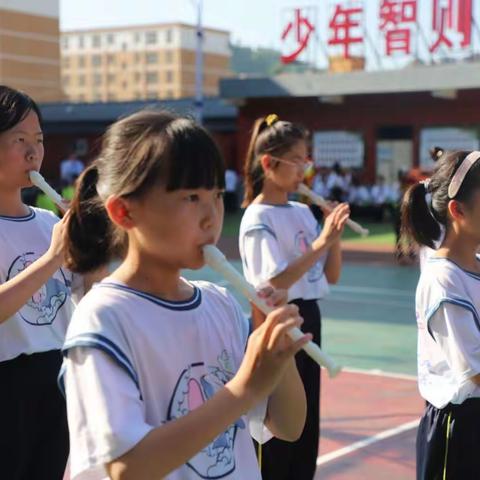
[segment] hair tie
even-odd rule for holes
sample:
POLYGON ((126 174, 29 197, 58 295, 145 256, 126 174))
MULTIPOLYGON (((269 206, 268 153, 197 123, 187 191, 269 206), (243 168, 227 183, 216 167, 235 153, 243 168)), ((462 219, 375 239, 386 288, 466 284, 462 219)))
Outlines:
POLYGON ((426 191, 427 193, 429 188, 430 182, 430 178, 426 178, 428 179, 421 180, 420 183, 423 184, 426 191))
POLYGON ((265 123, 266 123, 268 127, 270 127, 278 121, 279 119, 278 115, 274 114, 269 114, 265 119, 265 123))
POLYGON ((423 185, 425 190, 425 202, 427 206, 429 212, 432 217, 438 222, 433 212, 432 201, 432 194, 429 190, 429 187, 431 179, 427 178, 428 179, 421 180, 419 183, 423 185))

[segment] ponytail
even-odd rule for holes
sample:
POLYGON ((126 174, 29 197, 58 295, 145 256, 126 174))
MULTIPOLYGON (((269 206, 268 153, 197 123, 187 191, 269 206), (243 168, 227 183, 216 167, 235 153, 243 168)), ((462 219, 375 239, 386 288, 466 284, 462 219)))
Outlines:
POLYGON ((434 242, 440 238, 441 232, 440 225, 433 215, 432 209, 427 202, 427 195, 428 189, 424 183, 416 183, 409 188, 406 192, 403 199, 401 208, 402 230, 402 237, 409 246, 412 242, 432 248, 436 248, 434 242))
POLYGON ((117 235, 97 192, 98 170, 95 164, 92 164, 81 174, 77 181, 75 195, 72 202, 67 223, 66 266, 71 270, 78 273, 84 273, 95 270, 109 262, 114 254, 120 252, 119 243, 116 239, 117 235))
POLYGON ((263 154, 281 155, 285 153, 290 149, 298 142, 307 140, 308 134, 306 130, 299 125, 289 122, 280 120, 276 114, 270 114, 255 121, 245 161, 244 173, 245 191, 242 207, 244 208, 251 204, 256 197, 262 192, 264 183, 264 173, 263 168, 259 159, 263 154))
POLYGON ((255 198, 260 194, 263 188, 263 182, 264 178, 263 169, 260 162, 256 162, 256 154, 255 150, 258 137, 261 131, 267 126, 265 118, 260 118, 255 121, 245 160, 244 173, 245 189, 244 198, 241 206, 245 208, 252 203, 255 198))
MULTIPOLYGON (((437 248, 434 242, 439 240, 442 234, 442 225, 448 235, 451 221, 448 211, 449 202, 452 200, 449 195, 449 188, 456 171, 471 152, 465 151, 444 151, 436 163, 435 169, 431 177, 427 182, 427 186, 423 183, 417 183, 408 189, 403 198, 401 210, 403 246, 415 243, 433 248, 437 248)), ((472 202, 475 200, 474 193, 480 189, 480 161, 476 161, 470 168, 454 197, 454 200, 472 206, 472 202)))

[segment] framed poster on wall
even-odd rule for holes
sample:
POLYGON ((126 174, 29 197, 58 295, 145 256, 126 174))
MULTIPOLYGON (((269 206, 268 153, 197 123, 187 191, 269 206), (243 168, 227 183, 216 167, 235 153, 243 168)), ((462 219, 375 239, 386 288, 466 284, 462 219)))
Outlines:
POLYGON ((473 127, 437 127, 433 128, 425 128, 420 131, 420 149, 419 156, 421 168, 429 169, 433 168, 434 163, 431 158, 429 151, 432 147, 440 147, 446 150, 478 150, 479 146, 479 130, 473 127))
POLYGON ((314 132, 313 137, 312 153, 314 163, 318 167, 331 167, 338 162, 343 168, 354 168, 356 169, 364 167, 364 142, 363 135, 359 132, 336 130, 318 131, 314 132))

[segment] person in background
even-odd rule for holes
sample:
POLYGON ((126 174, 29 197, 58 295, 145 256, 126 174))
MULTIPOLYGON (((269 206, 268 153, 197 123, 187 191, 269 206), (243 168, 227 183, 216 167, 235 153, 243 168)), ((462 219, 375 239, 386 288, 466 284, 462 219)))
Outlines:
POLYGON ((340 164, 336 161, 327 177, 326 182, 326 186, 329 192, 329 198, 333 201, 340 203, 344 200, 345 192, 345 180, 343 171, 340 164))
POLYGON ((417 433, 417 480, 471 480, 479 478, 478 452, 480 448, 480 320, 480 265, 477 253, 480 243, 480 152, 455 151, 443 153, 430 180, 415 183, 405 193, 402 208, 402 229, 407 241, 430 248, 434 252, 424 262, 417 288, 415 304, 418 328, 418 381, 420 393, 427 403, 417 433))
POLYGON ((72 149, 69 154, 67 158, 60 162, 60 177, 62 185, 68 185, 73 184, 74 180, 78 177, 85 168, 84 164, 81 160, 77 158, 76 150, 72 149))
POLYGON ((224 200, 225 204, 225 209, 226 213, 233 213, 237 210, 238 206, 238 198, 237 194, 238 182, 238 175, 236 171, 228 167, 225 172, 225 196, 224 200))
MULTIPOLYGON (((318 224, 307 205, 289 200, 289 195, 297 191, 311 162, 308 156, 308 132, 301 126, 288 121, 280 120, 277 115, 271 114, 264 118, 257 119, 254 125, 245 163, 245 195, 243 205, 246 209, 240 226, 239 247, 245 277, 249 283, 255 286, 270 285, 275 288, 288 290, 288 300, 299 308, 300 314, 304 319, 303 331, 312 333, 314 343, 321 345, 321 315, 318 301, 328 293, 330 283, 335 283, 339 280, 342 262, 340 238, 349 215, 349 208, 347 204, 338 205, 325 216, 323 227, 318 224)), ((320 370, 317 364, 303 352, 299 352, 295 359, 307 397, 307 419, 301 436, 296 442, 289 442, 275 437, 266 443, 261 451, 262 476, 264 480, 312 480, 315 474, 319 440, 320 392, 320 370)), ((253 308, 254 327, 261 328, 264 317, 253 308)))

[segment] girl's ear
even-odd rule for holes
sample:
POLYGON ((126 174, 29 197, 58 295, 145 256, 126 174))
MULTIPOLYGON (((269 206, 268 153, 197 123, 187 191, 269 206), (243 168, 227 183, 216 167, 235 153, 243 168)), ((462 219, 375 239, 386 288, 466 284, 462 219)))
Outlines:
POLYGON ((264 172, 266 172, 271 169, 272 163, 272 159, 270 155, 266 154, 263 154, 260 159, 260 163, 264 172))
POLYGON ((121 197, 117 197, 112 195, 106 200, 105 207, 109 216, 113 223, 123 229, 127 230, 131 229, 134 225, 130 212, 128 201, 121 197))
POLYGON ((464 206, 462 203, 455 200, 450 200, 448 204, 448 211, 451 216, 454 220, 459 220, 464 218, 465 214, 464 206))

